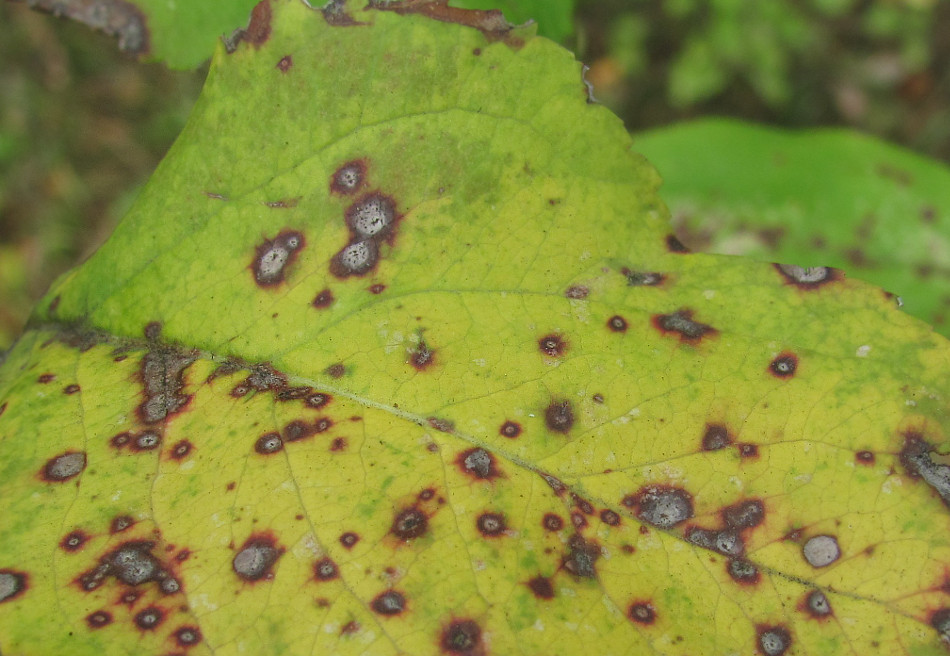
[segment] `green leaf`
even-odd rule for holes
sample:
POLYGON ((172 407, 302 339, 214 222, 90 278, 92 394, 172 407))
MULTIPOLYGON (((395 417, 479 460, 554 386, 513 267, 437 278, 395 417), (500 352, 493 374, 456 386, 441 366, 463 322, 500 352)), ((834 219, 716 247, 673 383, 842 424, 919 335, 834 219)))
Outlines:
POLYGON ((950 170, 943 164, 858 133, 837 129, 792 132, 722 119, 706 119, 637 135, 635 147, 656 165, 665 181, 661 194, 672 210, 678 231, 688 243, 704 250, 809 266, 834 266, 901 296, 909 313, 931 323, 946 336, 950 329, 950 170))
POLYGON ((207 86, 185 131, 108 244, 51 290, 0 371, 0 651, 13 654, 495 654, 878 653, 943 654, 950 627, 947 465, 950 346, 877 289, 829 270, 779 268, 730 257, 686 254, 670 234, 654 171, 635 153, 620 121, 588 100, 579 62, 548 40, 509 31, 490 14, 447 13, 442 3, 340 4, 324 16, 293 0, 273 0, 257 9, 249 40, 216 54, 207 86))

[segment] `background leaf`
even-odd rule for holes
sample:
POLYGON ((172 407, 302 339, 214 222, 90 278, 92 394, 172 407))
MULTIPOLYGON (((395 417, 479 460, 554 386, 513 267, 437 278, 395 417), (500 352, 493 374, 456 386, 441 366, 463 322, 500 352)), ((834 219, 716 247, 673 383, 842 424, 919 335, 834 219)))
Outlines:
POLYGON ((620 121, 588 100, 580 65, 552 42, 494 28, 469 14, 481 30, 349 5, 331 19, 288 0, 263 4, 247 39, 230 55, 218 50, 208 83, 185 131, 112 238, 87 263, 58 281, 0 371, 0 510, 10 539, 0 540, 0 648, 5 652, 135 653, 566 653, 868 653, 889 644, 907 653, 941 653, 950 630, 946 464, 950 345, 876 289, 827 269, 782 268, 724 256, 688 254, 670 233, 653 170, 635 153, 620 121))
POLYGON ((706 119, 637 135, 636 146, 658 169, 665 180, 661 195, 671 207, 677 232, 687 244, 701 250, 811 266, 835 266, 901 296, 908 312, 931 323, 945 335, 950 332, 950 170, 946 165, 854 132, 831 129, 791 132, 724 119, 706 119))

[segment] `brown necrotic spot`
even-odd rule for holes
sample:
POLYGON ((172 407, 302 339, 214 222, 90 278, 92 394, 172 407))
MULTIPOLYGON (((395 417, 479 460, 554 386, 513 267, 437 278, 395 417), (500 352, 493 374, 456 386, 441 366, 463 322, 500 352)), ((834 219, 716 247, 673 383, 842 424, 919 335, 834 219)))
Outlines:
POLYGON ((37 382, 41 384, 47 384, 55 380, 56 378, 55 374, 49 373, 44 373, 38 377, 37 382))
POLYGON ((563 399, 555 399, 549 404, 545 410, 545 421, 548 428, 552 431, 562 433, 568 433, 573 426, 575 420, 571 401, 563 399))
POLYGON ((546 513, 542 520, 542 525, 546 531, 558 531, 562 529, 564 524, 563 519, 558 515, 551 513, 546 513))
POLYGON ((322 408, 330 402, 331 398, 328 394, 320 393, 314 393, 306 398, 305 404, 312 408, 317 409, 322 408))
POLYGON ((178 645, 183 648, 187 648, 200 643, 202 639, 202 635, 198 627, 194 626, 182 626, 175 630, 174 635, 175 640, 178 645))
POLYGON ((563 482, 549 474, 539 473, 552 490, 559 496, 563 494, 567 489, 563 482))
POLYGON ((360 628, 360 624, 355 621, 350 621, 341 628, 340 633, 341 636, 345 635, 349 635, 358 632, 360 628))
POLYGON ((390 532, 398 538, 404 540, 414 539, 423 535, 427 531, 428 525, 428 521, 426 515, 420 510, 414 506, 404 509, 397 513, 390 528, 390 532))
POLYGON ((346 371, 345 366, 341 363, 336 363, 327 367, 325 370, 325 374, 335 379, 338 379, 345 375, 346 371))
POLYGON ((656 619, 656 615, 655 610, 651 603, 643 601, 639 601, 631 604, 628 610, 628 617, 635 622, 645 625, 649 625, 654 623, 656 619))
POLYGON ((841 554, 840 548, 835 537, 827 535, 819 535, 811 538, 803 545, 802 552, 804 558, 812 567, 819 568, 828 566, 837 560, 841 554))
POLYGON ((369 292, 375 295, 381 294, 386 289, 386 285, 377 283, 370 286, 368 289, 369 292))
POLYGON ((136 452, 149 451, 158 448, 161 442, 161 436, 156 432, 151 430, 147 430, 131 437, 132 450, 136 452))
POLYGON ((75 384, 71 384, 64 387, 63 392, 64 394, 71 395, 80 392, 80 386, 75 384))
POLYGON ((572 494, 572 499, 574 506, 580 510, 587 515, 592 515, 595 513, 595 509, 591 503, 585 499, 576 494, 572 494))
POLYGON ((195 361, 197 357, 195 353, 181 352, 168 347, 156 347, 149 351, 142 360, 140 375, 143 384, 145 399, 137 408, 138 417, 147 425, 161 422, 184 409, 192 397, 181 393, 184 383, 183 378, 185 369, 195 361))
POLYGON ((777 263, 772 266, 782 275, 785 282, 801 289, 813 289, 827 283, 842 279, 843 275, 838 270, 828 267, 803 267, 796 265, 779 264, 777 263))
POLYGON ((181 461, 191 453, 193 446, 188 440, 181 440, 173 446, 170 454, 172 459, 181 461))
POLYGON ((254 275, 255 282, 262 287, 276 286, 285 280, 286 269, 294 260, 297 254, 303 247, 305 243, 301 232, 290 230, 283 230, 273 240, 267 239, 256 248, 255 256, 251 264, 251 269, 254 275))
POLYGON ((533 578, 527 582, 528 587, 537 598, 547 600, 553 599, 555 594, 553 584, 549 578, 540 575, 533 578))
POLYGON ((481 653, 481 629, 475 621, 466 619, 452 621, 443 631, 441 637, 441 647, 447 652, 453 654, 472 654, 481 653))
POLYGON ((288 72, 293 66, 293 61, 291 55, 284 55, 278 62, 275 67, 281 72, 284 73, 288 72))
POLYGON ((727 571, 730 577, 737 582, 744 585, 752 585, 758 583, 760 578, 760 574, 756 566, 747 560, 741 559, 730 559, 727 564, 727 571))
POLYGON ((158 321, 154 321, 147 323, 143 331, 145 338, 149 341, 156 341, 160 338, 162 327, 162 323, 158 321))
POLYGON ((454 423, 450 420, 437 417, 429 417, 427 420, 428 425, 434 429, 446 433, 451 433, 455 430, 454 423))
POLYGON ((86 616, 85 621, 90 628, 95 630, 107 626, 113 622, 113 618, 110 612, 102 610, 97 610, 86 616))
POLYGON ((874 453, 870 451, 864 450, 865 451, 860 451, 855 454, 855 459, 857 463, 867 465, 873 465, 875 462, 875 457, 874 453))
POLYGON ((801 605, 802 608, 814 618, 819 619, 827 617, 832 614, 832 608, 825 594, 819 590, 811 590, 805 597, 801 605))
POLYGON ((940 608, 934 612, 930 619, 930 624, 938 633, 944 643, 950 643, 950 608, 940 608))
POLYGON ((573 534, 568 541, 569 553, 564 559, 563 564, 565 569, 572 574, 579 577, 592 578, 596 576, 595 563, 600 555, 600 548, 594 543, 586 540, 578 534, 573 534))
POLYGON ((757 499, 747 499, 726 507, 722 511, 723 520, 727 526, 733 529, 740 530, 754 527, 759 525, 763 521, 765 513, 764 505, 762 501, 757 499))
POLYGON ((48 482, 64 482, 76 476, 82 472, 86 465, 86 452, 68 451, 47 461, 40 473, 42 479, 48 482))
POLYGON ((263 456, 267 456, 277 452, 284 448, 284 442, 281 438, 279 433, 271 432, 260 436, 254 444, 254 450, 263 456))
POLYGON ((329 420, 322 419, 312 424, 306 422, 301 420, 294 420, 285 425, 281 433, 281 437, 285 443, 293 442, 305 439, 321 432, 318 427, 322 426, 323 431, 330 427, 329 420))
POLYGON ((154 606, 150 606, 137 613, 134 617, 134 622, 137 627, 144 631, 148 631, 156 629, 163 621, 165 617, 165 613, 161 608, 154 606))
POLYGON ((330 444, 329 450, 333 452, 337 452, 345 450, 347 446, 346 438, 338 437, 332 440, 330 444))
POLYGON ((723 449, 733 441, 726 427, 720 424, 707 424, 705 432, 702 439, 702 448, 706 451, 713 451, 723 449))
POLYGON ((334 561, 327 557, 323 557, 314 564, 314 577, 320 581, 328 581, 337 578, 339 574, 338 568, 334 561))
POLYGON ((0 603, 8 602, 23 594, 28 589, 28 577, 26 573, 16 571, 8 569, 0 569, 0 603))
POLYGON ((693 511, 692 496, 684 490, 676 487, 657 485, 650 485, 642 488, 636 494, 624 498, 623 504, 628 507, 637 507, 637 518, 659 528, 668 529, 692 517, 693 511))
POLYGON ((425 340, 420 339, 413 349, 410 351, 409 362, 414 368, 420 371, 424 370, 433 364, 435 356, 435 351, 431 349, 425 340))
POLYGON ((84 532, 80 530, 75 530, 64 536, 60 542, 60 547, 67 552, 74 552, 80 550, 85 545, 89 538, 89 536, 84 532))
POLYGON ((334 302, 334 297, 331 291, 327 287, 317 294, 312 302, 312 306, 315 308, 321 309, 329 307, 334 302))
POLYGON ((665 241, 668 251, 676 253, 690 253, 689 249, 674 235, 671 234, 666 237, 665 241))
POLYGON ((331 192, 338 194, 346 195, 354 193, 363 185, 366 175, 366 163, 362 160, 355 160, 344 163, 331 176, 329 185, 331 192))
POLYGON ((403 594, 395 590, 388 590, 381 593, 374 598, 371 603, 371 607, 373 611, 381 615, 388 616, 398 615, 405 610, 406 604, 406 600, 403 594))
POLYGON ((560 357, 565 353, 567 346, 566 342, 561 335, 552 333, 541 337, 538 341, 538 347, 543 354, 550 357, 560 357))
POLYGON ((905 436, 905 441, 899 457, 909 476, 913 478, 921 478, 938 493, 945 504, 950 506, 950 466, 934 461, 931 455, 934 447, 917 432, 907 432, 905 436))
POLYGON ((587 520, 582 513, 575 511, 571 513, 571 521, 575 528, 580 529, 586 528, 588 524, 587 520))
POLYGON ((627 322, 622 316, 618 315, 614 315, 608 319, 607 323, 607 327, 614 332, 625 332, 628 326, 627 322))
POLYGON ((345 532, 340 536, 339 541, 344 548, 351 549, 360 539, 359 535, 353 532, 345 532))
POLYGON ((115 517, 114 517, 110 523, 110 534, 116 534, 122 532, 134 525, 135 519, 128 515, 120 515, 115 517))
POLYGON ((600 518, 602 522, 611 526, 616 526, 620 524, 620 517, 617 513, 612 510, 605 509, 600 512, 600 518))
POLYGON ((758 456, 758 446, 754 444, 750 443, 740 443, 736 445, 741 458, 754 458, 758 456))
POLYGON ((462 472, 475 478, 490 480, 499 476, 499 472, 497 468, 494 456, 489 452, 479 447, 462 452, 458 457, 456 461, 462 472))
POLYGON ((332 258, 330 265, 330 273, 339 278, 344 278, 354 275, 362 275, 368 272, 376 265, 379 255, 378 247, 375 241, 370 239, 349 243, 332 258))
POLYGON ((792 638, 790 632, 785 628, 781 626, 757 626, 757 645, 759 652, 765 656, 781 656, 786 653, 792 643, 792 638))
POLYGON ((797 357, 793 354, 788 352, 783 352, 771 361, 769 365, 769 370, 772 375, 781 378, 787 378, 793 376, 796 372, 798 361, 797 357))
POLYGON ((482 535, 486 537, 496 537, 504 534, 506 530, 506 523, 504 515, 500 513, 488 512, 480 514, 476 521, 476 526, 482 535))
POLYGON ((234 30, 230 36, 223 38, 225 48, 229 54, 235 52, 242 41, 246 41, 257 49, 268 40, 271 32, 271 25, 272 11, 270 5, 270 0, 263 0, 253 7, 250 20, 246 28, 234 30))
POLYGON ((513 439, 516 438, 521 434, 522 430, 521 426, 516 422, 510 420, 505 422, 500 426, 499 432, 502 436, 513 439))
POLYGON ((655 272, 634 271, 624 267, 621 272, 626 278, 628 286, 659 286, 664 282, 665 278, 664 274, 655 272))
POLYGON ((274 538, 268 535, 259 534, 249 537, 232 560, 232 568, 237 575, 244 580, 250 582, 273 578, 271 569, 283 552, 283 548, 279 546, 274 538))
POLYGON ((693 311, 688 309, 683 309, 670 314, 661 314, 653 316, 653 325, 664 334, 676 333, 682 342, 696 342, 708 336, 715 335, 717 331, 710 326, 696 321, 692 319, 693 311))
POLYGON ((147 541, 129 541, 103 556, 95 567, 79 576, 77 582, 81 589, 88 591, 98 588, 107 577, 111 576, 129 586, 135 586, 150 582, 163 582, 169 578, 158 560, 151 552, 155 543, 147 541))
POLYGON ((576 300, 585 299, 589 294, 589 290, 587 287, 579 285, 574 285, 567 288, 564 294, 567 298, 576 300))

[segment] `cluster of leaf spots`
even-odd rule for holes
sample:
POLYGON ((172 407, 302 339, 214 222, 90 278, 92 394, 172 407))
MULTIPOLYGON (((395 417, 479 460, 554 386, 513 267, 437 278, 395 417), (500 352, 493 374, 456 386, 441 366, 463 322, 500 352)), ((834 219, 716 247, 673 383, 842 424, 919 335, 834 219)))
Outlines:
POLYGON ((886 643, 934 651, 950 640, 945 432, 947 348, 902 319, 888 298, 832 272, 740 263, 686 253, 658 214, 653 177, 577 85, 577 69, 552 45, 529 39, 518 51, 472 30, 428 20, 455 16, 443 2, 389 3, 413 16, 336 2, 316 14, 299 3, 273 0, 260 8, 232 54, 218 59, 209 94, 261 84, 253 99, 231 108, 248 135, 200 113, 145 200, 204 212, 186 233, 146 212, 53 291, 0 373, 0 509, 20 540, 0 542, 0 649, 17 653, 541 654, 546 653, 872 653, 886 643), (203 160, 193 146, 213 124, 268 164, 242 169, 209 145, 203 160), (280 138, 260 140, 260 117, 287 111, 285 123, 280 138), (368 72, 384 70, 421 93, 400 92, 368 72), (53 625, 38 619, 54 603, 63 620, 53 625), (902 330, 918 341, 897 347, 902 330), (84 332, 82 321, 111 333, 84 332), (214 184, 221 198, 201 195, 214 184))

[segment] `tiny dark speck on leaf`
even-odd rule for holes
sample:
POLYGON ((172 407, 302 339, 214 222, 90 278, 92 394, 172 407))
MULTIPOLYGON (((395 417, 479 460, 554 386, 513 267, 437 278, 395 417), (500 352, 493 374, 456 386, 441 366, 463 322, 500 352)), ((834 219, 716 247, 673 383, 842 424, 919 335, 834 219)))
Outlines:
POLYGON ((286 55, 277 62, 276 68, 283 73, 285 73, 293 67, 293 61, 291 55, 286 55))

